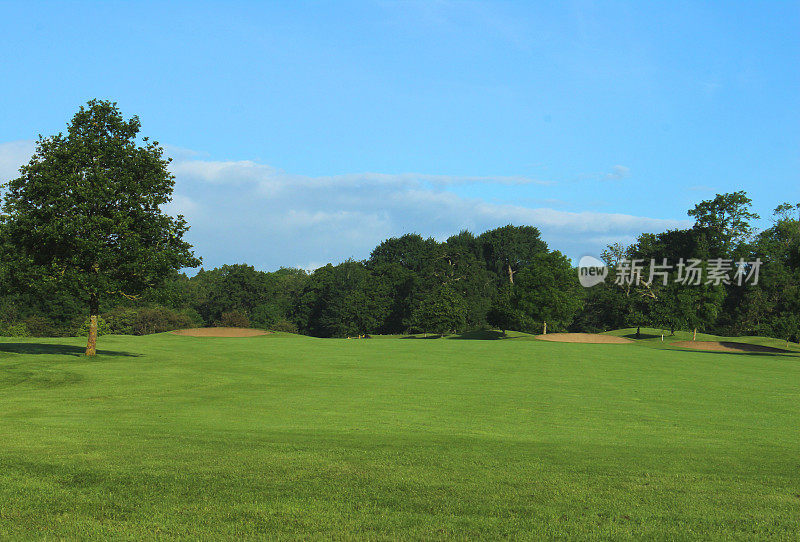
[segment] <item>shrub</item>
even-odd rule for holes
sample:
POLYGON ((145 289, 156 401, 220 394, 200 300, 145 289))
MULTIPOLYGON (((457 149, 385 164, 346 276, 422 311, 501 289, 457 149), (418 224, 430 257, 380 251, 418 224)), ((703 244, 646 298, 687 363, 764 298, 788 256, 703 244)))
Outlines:
POLYGON ((248 317, 243 312, 234 310, 235 311, 223 312, 218 325, 220 327, 237 327, 250 328, 250 323, 248 317))
POLYGON ((114 334, 133 335, 135 332, 139 309, 119 306, 102 315, 107 324, 109 333, 114 334))
POLYGON ((30 316, 24 319, 23 323, 26 328, 29 335, 35 337, 52 337, 58 335, 56 327, 51 319, 40 316, 30 316))
POLYGON ((273 304, 263 304, 255 307, 250 313, 250 322, 253 327, 264 329, 272 329, 276 322, 284 319, 278 307, 273 304))
POLYGON ((178 313, 186 317, 190 323, 190 324, 185 327, 196 327, 203 326, 204 322, 202 317, 198 311, 192 308, 181 309, 178 313))
POLYGON ((298 329, 295 324, 287 320, 278 320, 271 326, 271 330, 279 332, 298 333, 298 329))
MULTIPOLYGON (((98 320, 97 325, 98 336, 106 335, 109 334, 108 325, 103 317, 98 316, 98 320)), ((87 317, 83 322, 78 330, 77 335, 82 336, 87 336, 89 333, 90 322, 90 318, 87 317)))
POLYGON ((197 326, 190 315, 162 307, 156 307, 154 308, 141 308, 137 310, 136 318, 133 327, 133 334, 139 335, 158 333, 197 326))
POLYGON ((23 322, 0 322, 0 336, 11 337, 25 337, 30 336, 26 324, 23 322))

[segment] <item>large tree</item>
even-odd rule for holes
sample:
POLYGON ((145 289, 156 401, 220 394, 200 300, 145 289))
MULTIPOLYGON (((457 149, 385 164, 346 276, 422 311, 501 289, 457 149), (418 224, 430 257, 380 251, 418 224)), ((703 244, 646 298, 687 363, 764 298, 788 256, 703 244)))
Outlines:
POLYGON ((78 111, 68 126, 67 133, 39 138, 35 153, 29 162, 20 168, 20 176, 8 183, 3 205, 4 214, 2 228, 6 257, 13 262, 15 281, 26 287, 39 282, 51 283, 80 297, 87 304, 90 323, 86 356, 96 354, 97 320, 101 299, 107 296, 136 297, 148 289, 158 285, 177 269, 196 266, 200 263, 183 237, 189 227, 182 216, 170 217, 161 208, 171 200, 175 180, 167 168, 169 162, 158 142, 137 137, 141 126, 137 116, 126 121, 114 102, 92 100, 78 111))
POLYGON ((759 215, 750 211, 752 201, 743 190, 730 193, 718 194, 712 199, 702 201, 686 213, 696 220, 695 229, 706 232, 709 238, 709 247, 712 257, 727 257, 732 256, 742 244, 749 240, 754 231, 750 221, 759 219, 759 215))
POLYGON ((558 251, 536 255, 528 268, 520 270, 515 286, 516 295, 518 299, 517 304, 520 313, 524 318, 524 325, 521 330, 532 332, 538 332, 543 329, 543 324, 547 323, 547 329, 551 331, 566 331, 583 306, 583 291, 576 277, 576 273, 569 259, 558 251))
POLYGON ((438 286, 419 299, 414 308, 412 315, 413 327, 419 331, 442 335, 452 332, 462 332, 466 322, 467 307, 462 296, 447 284, 438 286))
POLYGON ((300 317, 303 329, 316 336, 327 337, 346 337, 372 333, 381 328, 390 311, 391 298, 387 285, 383 283, 360 261, 348 260, 336 266, 329 264, 316 270, 310 277, 300 301, 306 313, 300 317))
POLYGON ((536 255, 547 252, 547 244, 541 239, 539 230, 532 226, 518 226, 509 225, 484 232, 479 238, 483 246, 484 256, 488 268, 495 272, 499 279, 506 278, 510 284, 514 284, 514 275, 519 269, 529 266, 536 255))

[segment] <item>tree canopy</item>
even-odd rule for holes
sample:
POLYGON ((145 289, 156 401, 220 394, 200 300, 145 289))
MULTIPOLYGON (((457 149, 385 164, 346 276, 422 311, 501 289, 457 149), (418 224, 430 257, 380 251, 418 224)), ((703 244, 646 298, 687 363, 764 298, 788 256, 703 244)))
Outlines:
MULTIPOLYGON (((136 297, 146 290, 158 286, 175 270, 198 265, 190 246, 183 238, 189 227, 182 216, 171 217, 162 210, 171 199, 174 179, 167 169, 168 162, 158 142, 137 138, 141 122, 135 116, 126 121, 115 103, 93 100, 78 111, 68 126, 67 132, 39 138, 33 158, 21 168, 19 177, 8 182, 3 204, 2 234, 5 260, 13 263, 11 280, 26 286, 54 284, 80 298, 87 304, 91 318, 96 319, 101 298, 108 296, 136 297)), ((87 354, 95 354, 91 331, 87 354)))

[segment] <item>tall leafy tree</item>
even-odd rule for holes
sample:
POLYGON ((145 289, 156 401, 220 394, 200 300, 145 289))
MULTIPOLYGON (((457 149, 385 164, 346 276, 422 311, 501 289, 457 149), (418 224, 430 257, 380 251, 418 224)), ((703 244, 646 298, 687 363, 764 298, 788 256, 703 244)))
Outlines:
POLYGON ((466 324, 469 328, 477 329, 485 326, 487 313, 490 307, 496 286, 491 278, 491 274, 486 268, 481 252, 481 243, 470 231, 464 230, 458 234, 450 237, 443 245, 443 253, 442 260, 445 265, 443 276, 443 282, 448 284, 463 297, 467 309, 466 324))
POLYGON ((745 191, 738 191, 730 193, 718 194, 712 199, 701 201, 692 209, 688 211, 688 215, 696 219, 695 229, 707 232, 709 239, 709 247, 712 257, 721 257, 731 255, 738 247, 752 236, 754 230, 750 221, 759 219, 759 215, 751 211, 752 201, 747 195, 745 191))
POLYGON ((557 251, 536 255, 530 266, 520 270, 515 286, 518 310, 524 319, 521 331, 538 332, 543 329, 542 325, 546 322, 550 331, 566 331, 584 304, 582 289, 577 279, 577 274, 568 258, 557 251))
POLYGON ((514 284, 514 274, 520 269, 529 265, 536 255, 547 251, 547 244, 541 239, 539 230, 532 226, 518 226, 508 225, 482 233, 480 237, 483 246, 485 260, 488 268, 495 272, 498 277, 505 277, 509 283, 514 284))
POLYGON ((739 303, 736 307, 735 332, 770 335, 788 340, 800 338, 800 216, 795 215, 800 209, 800 204, 793 205, 783 204, 775 209, 775 224, 760 234, 754 244, 754 256, 760 258, 763 262, 758 285, 749 285, 744 291, 739 303))
POLYGON ((505 336, 507 330, 520 329, 521 327, 522 316, 518 308, 518 298, 512 283, 506 282, 499 286, 490 308, 487 314, 487 322, 491 325, 501 330, 505 336))
POLYGON ((307 307, 308 314, 303 318, 304 324, 313 335, 324 337, 345 337, 374 332, 379 329, 389 313, 391 300, 386 285, 381 283, 360 261, 348 260, 336 266, 328 265, 316 270, 311 277, 301 302, 307 307))
POLYGON ((72 292, 87 304, 90 321, 86 355, 96 354, 97 320, 101 299, 110 296, 135 297, 162 282, 177 269, 196 266, 200 263, 183 237, 189 227, 182 216, 172 217, 163 212, 162 207, 171 200, 175 180, 167 168, 169 162, 158 142, 143 138, 139 142, 140 120, 135 116, 126 121, 115 102, 92 100, 78 111, 63 134, 39 138, 34 156, 20 170, 20 176, 8 183, 3 208, 3 228, 7 258, 14 262, 15 280, 24 285, 41 281, 53 283, 72 292))
POLYGON ((430 291, 415 304, 412 315, 413 327, 420 331, 434 333, 441 335, 451 332, 462 331, 466 322, 466 306, 462 296, 447 284, 438 286, 430 291))

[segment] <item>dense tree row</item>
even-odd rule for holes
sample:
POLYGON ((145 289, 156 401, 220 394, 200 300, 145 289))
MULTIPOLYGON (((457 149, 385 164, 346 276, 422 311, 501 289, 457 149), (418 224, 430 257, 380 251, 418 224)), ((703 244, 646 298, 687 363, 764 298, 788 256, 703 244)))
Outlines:
POLYGON ((587 290, 583 309, 572 325, 578 329, 595 330, 645 325, 670 330, 697 330, 731 336, 744 335, 767 335, 797 342, 800 337, 800 217, 800 205, 783 204, 775 210, 771 227, 755 235, 750 221, 760 218, 750 211, 751 201, 744 192, 733 192, 702 202, 688 213, 697 220, 692 228, 654 234, 644 233, 630 247, 612 246, 603 255, 608 264, 615 265, 622 260, 640 260, 645 263, 641 272, 644 279, 640 285, 606 283, 587 290), (698 284, 686 280, 687 269, 678 267, 653 280, 649 280, 652 262, 686 262, 693 259, 702 262, 699 270, 706 278, 714 261, 729 267, 725 280, 713 281, 705 278, 698 284), (737 280, 737 273, 747 276, 757 270, 758 283, 737 280), (761 262, 755 271, 752 262, 761 262))
POLYGON ((139 118, 125 119, 114 102, 92 100, 78 110, 64 133, 39 138, 34 155, 3 188, 0 209, 0 335, 54 335, 84 333, 88 336, 86 354, 95 355, 97 333, 145 334, 198 325, 250 326, 330 337, 419 332, 441 334, 488 328, 525 331, 595 331, 634 326, 691 329, 728 334, 770 335, 797 341, 800 319, 800 205, 783 204, 776 209, 773 226, 757 234, 752 228, 751 201, 744 192, 725 193, 698 204, 687 213, 697 221, 692 228, 640 235, 632 246, 610 245, 602 256, 616 276, 591 288, 581 288, 576 270, 565 256, 549 249, 534 226, 504 226, 476 235, 464 230, 443 242, 413 234, 385 240, 374 249, 368 259, 324 266, 310 273, 293 268, 264 273, 244 264, 227 265, 188 277, 177 270, 201 264, 183 237, 189 228, 183 217, 166 215, 163 206, 171 200, 174 180, 159 144, 139 135, 139 118), (759 269, 760 283, 741 285, 743 275, 751 276, 759 269), (689 272, 715 278, 711 280, 687 280, 689 272))
MULTIPOLYGON (((642 326, 710 332, 732 335, 749 334, 767 335, 797 341, 800 318, 800 207, 785 204, 777 209, 772 227, 753 235, 749 198, 739 191, 702 202, 688 213, 697 221, 693 228, 642 234, 632 246, 611 246, 602 256, 611 267, 630 260, 642 261, 641 283, 618 284, 611 278, 593 288, 581 288, 574 265, 561 253, 549 250, 534 226, 506 226, 475 235, 465 230, 442 242, 412 234, 386 240, 376 247, 367 260, 330 264, 309 273, 294 268, 265 273, 245 264, 227 265, 211 270, 201 270, 193 277, 178 273, 137 300, 107 300, 101 310, 101 332, 144 333, 192 325, 239 325, 298 332, 321 337, 332 337, 419 332, 442 334, 485 328, 541 332, 546 321, 549 331, 593 331, 642 326), (680 270, 674 269, 648 281, 651 262, 700 260, 705 269, 712 258, 762 262, 758 285, 680 283, 680 270)), ((21 292, 7 289, 2 301, 0 332, 37 334, 72 333, 85 324, 84 309, 69 295, 43 286, 21 292)))

